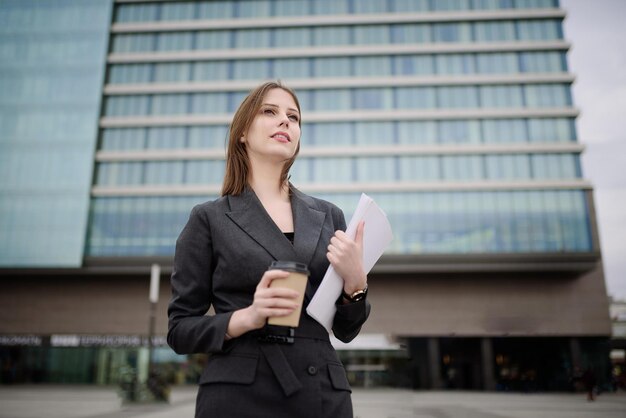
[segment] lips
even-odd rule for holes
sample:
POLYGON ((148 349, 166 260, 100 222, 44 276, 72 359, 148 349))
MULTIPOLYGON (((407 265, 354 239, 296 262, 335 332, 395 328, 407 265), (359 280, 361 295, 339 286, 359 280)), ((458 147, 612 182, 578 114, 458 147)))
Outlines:
POLYGON ((285 132, 275 132, 271 137, 276 140, 280 142, 285 142, 283 143, 291 142, 290 136, 285 132))

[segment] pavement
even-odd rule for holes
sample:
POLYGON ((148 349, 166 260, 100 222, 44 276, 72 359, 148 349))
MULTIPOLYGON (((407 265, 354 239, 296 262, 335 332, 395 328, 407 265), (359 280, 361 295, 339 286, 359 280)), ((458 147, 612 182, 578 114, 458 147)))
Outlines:
MULTIPOLYGON (((562 393, 536 394, 473 392, 416 391, 384 388, 380 389, 353 389, 354 418, 626 418, 626 392, 601 394, 595 402, 587 402, 585 393, 568 394, 562 393)), ((126 404, 121 401, 116 387, 57 385, 18 385, 13 386, 0 386, 0 418, 192 418, 194 414, 196 388, 192 386, 173 387, 169 404, 126 404)))

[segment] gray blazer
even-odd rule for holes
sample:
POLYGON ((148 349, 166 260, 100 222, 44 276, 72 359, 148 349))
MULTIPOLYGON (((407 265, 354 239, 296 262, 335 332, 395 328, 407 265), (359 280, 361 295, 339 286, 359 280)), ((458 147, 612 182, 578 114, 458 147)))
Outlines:
MULTIPOLYGON (((171 281, 172 295, 168 310, 169 320, 167 343, 179 354, 212 353, 200 379, 200 388, 197 400, 196 416, 267 417, 344 417, 352 416, 349 385, 343 367, 329 341, 327 331, 303 311, 294 344, 275 344, 258 338, 266 331, 254 331, 225 342, 224 337, 233 311, 252 305, 256 285, 273 260, 296 261, 307 264, 311 272, 304 302, 306 306, 318 287, 329 265, 326 255, 330 239, 337 229, 345 230, 345 221, 342 211, 331 203, 308 196, 290 186, 295 236, 293 246, 272 220, 253 191, 248 188, 239 196, 229 195, 194 207, 188 222, 178 238, 171 281), (216 313, 206 315, 211 305, 216 313)), ((338 305, 332 331, 340 341, 349 342, 358 334, 370 311, 369 301, 338 305)))

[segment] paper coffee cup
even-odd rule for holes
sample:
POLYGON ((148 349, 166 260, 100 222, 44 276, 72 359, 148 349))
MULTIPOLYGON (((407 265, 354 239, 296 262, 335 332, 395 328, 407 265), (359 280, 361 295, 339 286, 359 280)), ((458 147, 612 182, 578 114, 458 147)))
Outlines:
POLYGON ((268 324, 274 325, 294 327, 298 327, 302 306, 304 296, 308 280, 309 272, 306 264, 289 261, 273 261, 268 270, 281 270, 289 272, 289 276, 285 278, 273 279, 270 284, 270 288, 281 287, 289 288, 298 292, 300 297, 297 299, 298 307, 292 313, 286 316, 268 318, 268 324))

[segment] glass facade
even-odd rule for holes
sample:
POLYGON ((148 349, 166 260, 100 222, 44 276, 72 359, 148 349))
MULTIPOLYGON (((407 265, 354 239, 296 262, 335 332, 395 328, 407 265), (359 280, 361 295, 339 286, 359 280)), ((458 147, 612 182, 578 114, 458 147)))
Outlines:
POLYGON ((222 80, 256 80, 264 78, 296 79, 317 78, 398 76, 403 77, 433 75, 550 73, 561 73, 566 71, 565 52, 553 51, 530 51, 528 52, 450 53, 434 54, 415 54, 357 57, 276 58, 263 60, 221 60, 209 62, 202 61, 190 63, 111 64, 109 71, 109 83, 113 85, 122 84, 165 83, 222 80))
MULTIPOLYGON (((585 188, 570 185, 582 181, 565 46, 543 46, 564 39, 556 0, 395 0, 383 1, 277 0, 273 1, 221 1, 122 3, 115 6, 114 23, 120 24, 111 37, 110 57, 124 57, 123 63, 112 59, 108 66, 107 85, 118 88, 104 97, 103 116, 116 121, 117 127, 103 127, 100 132, 87 252, 91 256, 144 256, 173 254, 175 239, 194 204, 217 197, 210 195, 220 188, 224 170, 223 150, 229 127, 210 118, 232 115, 249 88, 229 86, 225 81, 295 80, 304 115, 301 155, 291 170, 291 180, 301 188, 362 185, 365 192, 372 183, 407 186, 399 192, 369 192, 388 213, 396 236, 389 254, 536 253, 593 251, 585 188), (217 19, 243 22, 212 29, 159 29, 158 23, 217 19), (389 52, 319 54, 320 48, 353 46, 432 47, 420 52, 390 48, 389 52), (425 19, 372 22, 359 20, 359 15, 416 13, 425 19), (207 123, 153 126, 161 115, 177 119, 187 115, 206 116, 207 123), (291 27, 287 21, 272 27, 257 18, 311 16, 310 21, 291 27), (216 58, 175 58, 170 52, 222 51, 216 58), (277 53, 267 57, 228 56, 231 51, 269 49, 277 53), (375 79, 379 84, 337 87, 330 80, 375 79), (355 15, 344 24, 323 21, 325 15, 355 15), (387 111, 381 120, 361 120, 354 115, 387 111), (420 118, 395 117, 395 110, 422 112, 420 118), (157 90, 145 94, 133 91, 130 85, 149 85, 157 90), (157 23, 148 31, 137 31, 126 24, 157 23), (179 185, 208 191, 180 196, 179 185), (158 91, 163 84, 185 86, 175 93, 158 91), (448 45, 481 45, 476 49, 447 50, 448 45), (207 92, 193 88, 200 85, 215 85, 207 92), (328 114, 341 115, 340 120, 324 120, 328 114), (535 10, 532 19, 520 11, 526 9, 535 10), (508 10, 507 15, 491 17, 500 10, 508 10), (445 13, 456 13, 456 18, 446 20, 445 13), (310 123, 305 117, 318 114, 310 123), (315 156, 318 149, 328 156, 315 156), (140 58, 146 52, 153 60, 140 58), (554 183, 570 184, 560 189, 554 183), (477 115, 461 116, 469 110, 477 115), (132 122, 147 116, 146 122, 132 122)), ((320 193, 316 194, 339 205, 349 218, 359 196, 352 192, 320 193)))
POLYGON ((96 139, 112 4, 108 1, 92 0, 5 0, 0 3, 0 237, 0 267, 25 266, 62 266, 77 267, 82 264, 96 139))
POLYGON ((385 1, 375 0, 256 0, 249 1, 229 0, 207 1, 164 3, 153 3, 121 4, 116 8, 115 21, 120 23, 137 22, 170 21, 202 19, 248 18, 320 15, 365 14, 397 12, 459 11, 480 10, 494 10, 544 8, 558 8, 558 0, 389 0, 385 1))
MULTIPOLYGON (((493 86, 488 85, 409 87, 351 88, 306 90, 301 88, 299 98, 302 107, 310 111, 321 111, 336 110, 347 111, 361 109, 417 109, 522 108, 567 107, 572 105, 570 90, 568 84, 537 84, 493 86)), ((132 116, 233 113, 239 105, 237 93, 219 93, 160 94, 117 96, 107 97, 104 116, 132 116)))
MULTIPOLYGON (((395 238, 388 250, 389 254, 426 254, 586 252, 591 246, 585 193, 581 191, 555 190, 536 191, 420 192, 386 193, 369 193, 385 210, 392 226, 395 238)), ((94 199, 92 206, 92 219, 88 255, 111 256, 173 255, 175 238, 186 222, 191 206, 218 196, 194 196, 190 197, 104 197, 94 199)), ((339 205, 349 219, 358 201, 359 193, 333 193, 317 195, 339 205)), ((394 170, 394 164, 376 166, 376 180, 380 181, 379 172, 394 170)), ((325 173, 330 178, 350 171, 332 166, 335 174, 325 173)), ((324 159, 324 165, 336 163, 334 159, 324 159)), ((466 166, 452 166, 453 170, 466 170, 466 166)), ((364 167, 372 173, 372 165, 363 162, 364 167)), ((415 171, 424 170, 423 166, 415 165, 415 171)))
POLYGON ((361 45, 419 44, 428 43, 530 41, 544 41, 562 39, 561 24, 560 19, 537 19, 499 22, 383 24, 371 25, 336 26, 287 28, 225 29, 206 31, 187 31, 165 33, 115 34, 112 39, 112 52, 122 54, 146 52, 160 52, 202 50, 239 48, 243 49, 264 48, 340 46, 361 45))

